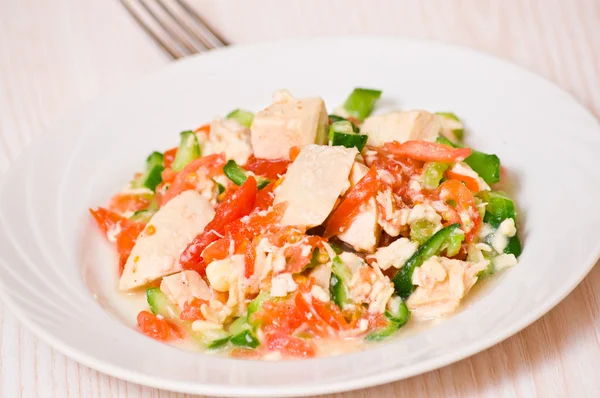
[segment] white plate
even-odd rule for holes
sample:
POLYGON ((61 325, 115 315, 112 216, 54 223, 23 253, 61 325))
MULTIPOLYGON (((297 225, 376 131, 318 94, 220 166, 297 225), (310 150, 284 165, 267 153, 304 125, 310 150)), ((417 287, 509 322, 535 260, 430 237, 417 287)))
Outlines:
POLYGON ((0 189, 0 264, 2 297, 19 319, 53 347, 79 362, 113 376, 159 388, 210 395, 277 396, 318 394, 360 388, 397 380, 449 364, 498 343, 536 320, 566 296, 586 275, 600 255, 600 222, 598 158, 600 151, 600 129, 594 118, 568 95, 546 81, 512 65, 469 50, 418 41, 386 38, 341 38, 287 41, 226 49, 186 59, 87 104, 30 147, 6 174, 0 189), (451 110, 465 119, 469 130, 468 142, 481 150, 497 153, 517 183, 516 200, 522 211, 520 219, 524 250, 518 266, 499 276, 457 315, 421 333, 400 335, 396 340, 365 351, 328 358, 274 363, 237 360, 187 352, 150 340, 123 323, 115 310, 112 285, 113 253, 95 229, 86 208, 102 204, 125 183, 151 150, 169 148, 177 144, 179 131, 193 127, 237 107, 257 110, 269 103, 273 90, 286 87, 297 96, 322 95, 330 108, 339 105, 354 86, 383 88, 382 108, 421 108, 437 111, 451 110))

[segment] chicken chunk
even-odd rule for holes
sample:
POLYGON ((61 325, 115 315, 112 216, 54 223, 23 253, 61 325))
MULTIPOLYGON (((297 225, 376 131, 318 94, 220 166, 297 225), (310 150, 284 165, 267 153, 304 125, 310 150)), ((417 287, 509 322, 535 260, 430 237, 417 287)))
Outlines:
POLYGON ((413 242, 406 238, 400 238, 393 242, 388 246, 379 248, 371 258, 374 258, 378 266, 383 270, 389 269, 390 267, 401 268, 405 263, 416 251, 418 247, 418 243, 413 242))
POLYGON ((281 221, 282 224, 309 228, 322 224, 333 209, 340 194, 349 188, 349 175, 356 156, 358 152, 356 148, 348 148, 337 146, 333 147, 316 145, 309 145, 303 149, 293 163, 289 166, 288 171, 281 185, 276 189, 275 194, 274 204, 287 202, 287 207, 281 221))
POLYGON ((254 154, 257 158, 274 159, 289 159, 289 150, 293 147, 303 148, 310 144, 325 144, 327 139, 327 133, 328 117, 324 102, 321 98, 317 97, 312 98, 296 99, 283 89, 275 93, 273 97, 273 104, 256 114, 251 127, 251 138, 254 154))
POLYGON ((434 256, 426 261, 413 272, 412 281, 417 287, 406 302, 413 316, 420 319, 429 319, 444 316, 456 311, 462 299, 477 281, 477 274, 488 266, 489 261, 469 262, 434 256))
MULTIPOLYGON (((354 217, 351 223, 346 230, 339 234, 338 238, 352 246, 356 251, 367 252, 373 252, 377 246, 381 233, 381 228, 378 222, 378 213, 375 198, 371 198, 367 203, 362 206, 359 213, 354 217)), ((361 163, 355 162, 351 170, 350 179, 352 187, 361 180, 368 171, 368 167, 361 163)))
POLYGON ((179 260, 180 255, 188 244, 197 235, 202 232, 205 226, 214 216, 214 211, 208 200, 195 191, 190 190, 182 193, 170 201, 155 214, 139 237, 125 265, 119 284, 119 290, 128 290, 144 286, 164 276, 172 274, 182 270, 179 260))
POLYGON ((202 155, 218 154, 224 152, 227 158, 235 160, 240 165, 245 164, 248 158, 252 153, 250 130, 236 121, 232 119, 215 118, 211 123, 208 138, 202 131, 198 136, 202 151, 202 155))
POLYGON ((368 142, 369 145, 380 146, 387 142, 397 141, 400 143, 410 140, 418 140, 435 141, 441 133, 451 140, 455 139, 454 135, 450 129, 445 128, 444 119, 437 115, 421 110, 413 110, 404 112, 397 111, 386 114, 372 116, 366 119, 361 128, 361 132, 369 135, 368 142))
POLYGON ((161 283, 160 288, 163 292, 172 302, 177 304, 181 311, 186 303, 190 301, 195 297, 204 300, 209 300, 212 295, 211 290, 205 282, 196 271, 188 270, 164 277, 161 283))

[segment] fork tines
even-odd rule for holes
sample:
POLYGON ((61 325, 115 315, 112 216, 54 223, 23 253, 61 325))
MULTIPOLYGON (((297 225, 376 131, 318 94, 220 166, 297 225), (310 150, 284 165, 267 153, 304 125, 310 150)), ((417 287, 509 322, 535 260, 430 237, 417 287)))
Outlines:
POLYGON ((226 45, 225 41, 210 29, 198 13, 183 0, 120 0, 123 5, 141 27, 168 53, 174 58, 181 58, 188 55, 211 49, 222 47, 226 45))

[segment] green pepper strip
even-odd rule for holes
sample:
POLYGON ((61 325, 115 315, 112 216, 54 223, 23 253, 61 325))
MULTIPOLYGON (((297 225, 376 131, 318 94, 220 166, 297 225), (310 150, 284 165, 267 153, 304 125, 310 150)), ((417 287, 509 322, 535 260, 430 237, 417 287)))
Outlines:
POLYGON ((372 112, 376 102, 380 97, 382 92, 379 90, 360 88, 355 88, 345 102, 343 108, 353 117, 361 121, 368 117, 372 112))
MULTIPOLYGON (((240 187, 247 179, 247 174, 236 162, 232 159, 227 162, 223 168, 224 174, 233 182, 240 187)), ((259 177, 257 179, 257 186, 259 190, 267 186, 271 181, 260 177, 259 177)))
POLYGON ((423 264, 429 258, 439 253, 443 246, 448 240, 454 230, 460 227, 460 224, 456 223, 443 228, 437 232, 422 245, 419 248, 407 261, 404 265, 398 272, 393 279, 396 292, 403 300, 407 299, 414 290, 412 280, 412 276, 415 269, 423 264))
MULTIPOLYGON (((487 203, 485 216, 483 221, 491 225, 496 229, 505 219, 512 218, 516 223, 516 211, 513 201, 501 192, 482 192, 480 196, 487 203)), ((521 242, 516 234, 513 237, 509 238, 508 243, 503 253, 513 254, 517 257, 521 254, 522 250, 521 242)))
MULTIPOLYGON (((475 172, 489 184, 500 182, 500 161, 497 155, 493 154, 488 154, 471 149, 471 155, 463 161, 470 166, 475 172)), ((437 140, 438 143, 455 147, 461 147, 444 137, 440 136, 437 140)))

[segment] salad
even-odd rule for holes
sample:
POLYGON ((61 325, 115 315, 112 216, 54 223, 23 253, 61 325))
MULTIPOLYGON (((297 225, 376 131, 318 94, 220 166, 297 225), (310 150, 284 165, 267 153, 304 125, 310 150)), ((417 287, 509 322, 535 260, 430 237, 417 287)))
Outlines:
POLYGON ((163 342, 185 341, 197 347, 238 357, 259 359, 306 358, 328 354, 327 347, 337 342, 359 342, 365 345, 394 336, 404 325, 444 317, 454 313, 476 282, 516 263, 522 248, 517 234, 515 204, 504 192, 493 189, 504 174, 498 157, 463 145, 463 122, 454 114, 413 110, 371 115, 382 92, 375 89, 355 88, 343 105, 329 115, 320 97, 296 99, 286 89, 275 92, 272 104, 255 114, 239 108, 192 131, 181 132, 179 147, 149 154, 143 172, 136 173, 124 189, 113 196, 107 206, 89 209, 104 236, 115 244, 118 255, 118 290, 146 296, 147 307, 136 316, 140 332, 163 342))

